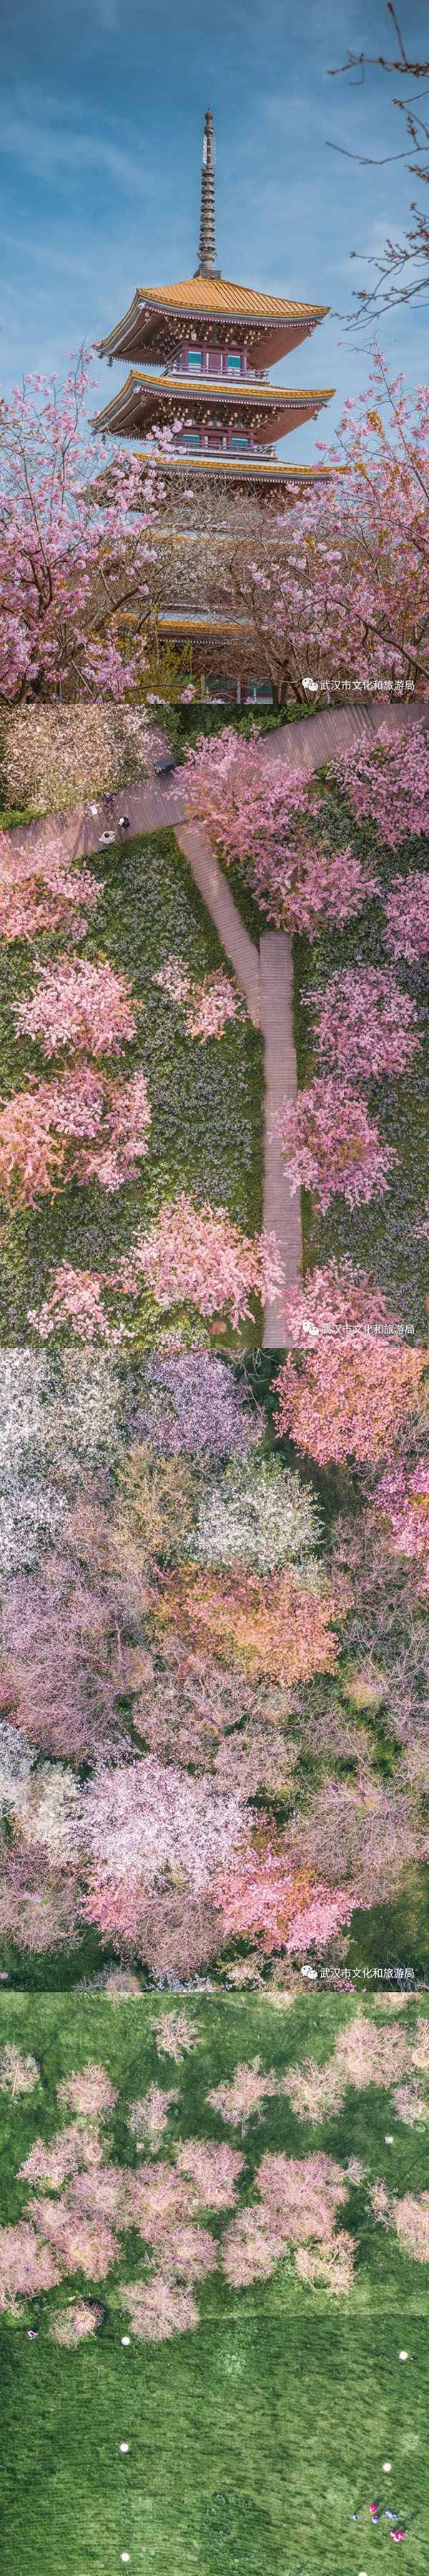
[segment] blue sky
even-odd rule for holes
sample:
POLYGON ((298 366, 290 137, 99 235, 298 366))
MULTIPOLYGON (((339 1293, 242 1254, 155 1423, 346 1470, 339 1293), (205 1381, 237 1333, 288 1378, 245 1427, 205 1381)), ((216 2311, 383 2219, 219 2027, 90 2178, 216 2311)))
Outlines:
MULTIPOLYGON (((349 254, 380 252, 387 235, 403 236, 412 186, 401 159, 366 168, 328 148, 330 142, 373 156, 401 153, 404 122, 391 102, 399 81, 375 69, 364 80, 329 79, 329 68, 343 62, 346 52, 391 53, 391 26, 382 0, 274 0, 198 0, 92 0, 73 0, 70 9, 54 0, 2 0, 0 217, 3 243, 3 278, 0 290, 0 383, 4 397, 27 370, 64 374, 68 352, 101 336, 128 307, 137 284, 158 283, 193 273, 198 257, 200 169, 204 108, 212 107, 217 143, 217 250, 224 275, 271 290, 331 304, 331 317, 277 372, 285 382, 336 386, 334 402, 319 424, 320 436, 334 432, 343 398, 366 384, 369 364, 365 335, 349 334, 338 315, 350 308, 353 288, 368 281, 372 272, 349 254)), ((394 373, 402 366, 410 386, 426 378, 429 292, 426 309, 406 309, 382 321, 381 344, 394 373)), ((429 53, 429 0, 398 0, 400 26, 409 54, 429 53)), ((314 455, 318 426, 312 423, 289 440, 280 453, 307 461, 314 455)), ((97 361, 96 408, 122 380, 97 361)))

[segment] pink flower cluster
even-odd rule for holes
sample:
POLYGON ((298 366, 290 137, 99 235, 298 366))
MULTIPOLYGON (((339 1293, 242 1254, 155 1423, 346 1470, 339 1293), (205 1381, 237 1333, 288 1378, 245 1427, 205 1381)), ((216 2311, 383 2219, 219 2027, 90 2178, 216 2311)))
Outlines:
POLYGON ((153 981, 168 997, 174 1003, 180 1005, 188 1000, 190 988, 190 978, 188 969, 179 958, 172 952, 165 960, 161 968, 154 974, 153 981))
POLYGON ((221 968, 202 983, 192 985, 190 993, 190 1007, 186 1021, 187 1033, 204 1043, 210 1038, 220 1039, 227 1022, 243 1015, 243 1006, 239 991, 221 968))
POLYGON ((385 1472, 378 1486, 374 1499, 376 1512, 382 1511, 388 1521, 394 1544, 410 1561, 423 1560, 423 1580, 425 1588, 429 1588, 429 1465, 421 1460, 412 1471, 408 1472, 400 1465, 392 1464, 385 1472))
POLYGON ((396 1339, 401 1332, 400 1320, 387 1305, 383 1291, 374 1285, 368 1273, 354 1278, 350 1262, 345 1262, 341 1272, 333 1259, 323 1269, 318 1267, 286 1292, 285 1317, 288 1332, 297 1348, 308 1349, 309 1345, 334 1341, 364 1349, 369 1338, 380 1329, 396 1339))
POLYGON ((238 1856, 235 1867, 218 1880, 213 1891, 222 1911, 223 1940, 245 1934, 259 1935, 267 1952, 284 1947, 288 1955, 300 1955, 311 1947, 321 1952, 341 1925, 349 1920, 353 1907, 344 1890, 327 1890, 322 1884, 312 1889, 294 1876, 291 1866, 271 1849, 260 1857, 254 1852, 238 1856))
POLYGON ((10 943, 16 939, 29 939, 42 930, 63 930, 85 933, 88 917, 94 914, 102 886, 85 866, 74 869, 63 860, 54 842, 36 850, 21 846, 17 852, 8 843, 5 835, 0 835, 0 938, 10 943))
POLYGON ((408 964, 426 964, 429 959, 429 876, 421 871, 415 871, 405 879, 398 876, 393 879, 391 888, 385 900, 386 930, 386 942, 394 957, 404 958, 408 964))
POLYGON ((348 802, 358 819, 368 818, 374 823, 379 840, 394 850, 406 839, 429 835, 429 737, 425 728, 416 723, 408 731, 395 736, 383 725, 375 742, 369 745, 364 741, 341 755, 335 754, 334 775, 344 785, 348 802))
POLYGON ((31 375, 2 407, 0 507, 0 697, 7 702, 22 699, 29 682, 40 675, 48 688, 69 680, 74 695, 107 694, 117 701, 138 685, 147 666, 143 603, 150 607, 150 577, 157 510, 160 462, 171 454, 171 433, 156 432, 151 457, 123 456, 110 441, 102 478, 96 470, 93 435, 84 410, 92 359, 81 352, 62 389, 54 380, 31 375))
POLYGON ((314 1028, 321 1054, 329 1059, 349 1079, 371 1080, 384 1072, 399 1075, 422 1044, 412 1024, 416 1018, 416 1006, 411 997, 398 986, 391 970, 383 972, 362 965, 356 969, 332 975, 322 994, 318 990, 306 992, 306 1001, 314 1008, 314 1028))
POLYGON ((319 817, 313 781, 294 774, 278 761, 267 762, 261 745, 239 743, 232 727, 219 738, 201 742, 198 750, 187 753, 187 810, 191 820, 201 822, 213 848, 219 848, 227 865, 238 860, 250 878, 256 897, 276 926, 313 934, 321 918, 340 924, 361 908, 368 896, 378 892, 378 881, 347 844, 341 853, 310 846, 319 817))
POLYGON ((385 1192, 393 1164, 398 1159, 395 1149, 381 1143, 377 1123, 369 1119, 365 1103, 346 1083, 339 1084, 332 1077, 319 1078, 299 1093, 296 1102, 287 1099, 274 1122, 273 1132, 279 1135, 292 1193, 302 1186, 314 1192, 324 1213, 336 1193, 343 1195, 350 1207, 369 1201, 376 1191, 385 1192))
POLYGON ((391 1449, 407 1417, 415 1410, 422 1376, 429 1358, 425 1348, 413 1351, 398 1343, 399 1321, 388 1311, 382 1292, 372 1288, 369 1279, 354 1283, 349 1273, 340 1274, 333 1263, 324 1271, 316 1270, 304 1284, 288 1292, 285 1308, 286 1325, 303 1357, 298 1374, 291 1353, 280 1370, 276 1383, 279 1405, 277 1421, 278 1436, 290 1431, 298 1448, 324 1466, 330 1461, 343 1466, 353 1455, 359 1463, 380 1461, 391 1449))
POLYGON ((37 969, 38 978, 36 991, 14 1007, 15 1030, 39 1038, 45 1056, 50 1057, 59 1049, 70 1045, 81 1054, 119 1053, 122 1043, 135 1035, 136 1022, 130 989, 123 973, 115 971, 107 962, 95 965, 88 960, 71 957, 37 969))
MULTIPOLYGON (((44 1340, 68 1321, 80 1340, 93 1340, 96 1330, 106 1342, 124 1338, 125 1327, 111 1328, 101 1297, 104 1286, 136 1298, 143 1277, 160 1309, 189 1304, 206 1317, 225 1314, 235 1327, 249 1312, 249 1297, 265 1299, 280 1290, 283 1275, 274 1237, 247 1238, 229 1219, 224 1209, 212 1210, 208 1202, 198 1211, 183 1192, 176 1202, 165 1204, 147 1234, 140 1236, 114 1273, 77 1272, 68 1265, 60 1265, 53 1275, 48 1296, 39 1312, 29 1309, 29 1320, 44 1340)), ((108 1187, 116 1187, 126 1174, 119 1156, 118 1119, 111 1111, 110 1146, 102 1150, 101 1139, 95 1155, 81 1152, 73 1167, 79 1180, 95 1175, 108 1187)), ((121 1086, 126 1099, 125 1126, 121 1150, 123 1158, 147 1150, 142 1141, 133 1145, 131 1096, 145 1078, 136 1074, 133 1082, 121 1086)), ((45 1174, 50 1146, 44 1134, 40 1151, 41 1169, 45 1174)), ((137 1122, 144 1128, 145 1100, 141 1111, 137 1102, 137 1122)), ((26 1152, 35 1151, 31 1131, 26 1152)), ((41 1086, 50 1100, 54 1087, 41 1086)), ((34 1102, 34 1092, 18 1096, 34 1102)), ((61 1149, 52 1139, 52 1154, 61 1149)), ((1 1174, 1 1119, 0 1115, 0 1178, 1 1174)), ((101 1093, 101 1077, 94 1077, 101 1093)))
POLYGON ((50 1295, 39 1310, 32 1308, 28 1309, 28 1322, 44 1341, 59 1333, 59 1329, 70 1324, 79 1341, 92 1343, 97 1335, 112 1348, 124 1339, 124 1327, 119 1325, 115 1328, 107 1316, 102 1299, 100 1280, 92 1272, 77 1271, 69 1264, 63 1263, 56 1270, 50 1295))
POLYGON ((80 1185, 95 1177, 107 1190, 115 1190, 132 1174, 134 1163, 147 1153, 151 1115, 144 1074, 139 1070, 129 1081, 113 1082, 84 1063, 49 1083, 41 1082, 13 1095, 0 1111, 0 1191, 6 1199, 14 1192, 17 1202, 33 1204, 39 1194, 53 1187, 59 1179, 76 1179, 80 1185))
POLYGON ((281 1285, 282 1273, 274 1238, 261 1233, 259 1238, 252 1240, 241 1233, 221 1207, 213 1211, 207 1202, 198 1210, 183 1191, 176 1201, 163 1206, 157 1219, 145 1234, 141 1235, 120 1265, 118 1279, 125 1292, 137 1294, 139 1277, 143 1276, 160 1309, 191 1303, 205 1317, 221 1313, 228 1315, 234 1327, 249 1313, 249 1298, 273 1296, 281 1285))
POLYGON ((380 892, 376 874, 365 867, 349 844, 340 852, 322 848, 303 852, 289 892, 276 877, 274 867, 271 873, 269 895, 266 907, 277 927, 287 927, 292 932, 303 932, 312 940, 322 920, 340 928, 347 919, 360 911, 368 899, 380 892))
POLYGON ((220 1038, 228 1020, 235 1019, 244 1009, 238 989, 222 969, 206 976, 201 983, 193 981, 187 969, 175 955, 170 955, 152 980, 177 1004, 189 1004, 186 1019, 187 1033, 204 1043, 209 1037, 220 1038))

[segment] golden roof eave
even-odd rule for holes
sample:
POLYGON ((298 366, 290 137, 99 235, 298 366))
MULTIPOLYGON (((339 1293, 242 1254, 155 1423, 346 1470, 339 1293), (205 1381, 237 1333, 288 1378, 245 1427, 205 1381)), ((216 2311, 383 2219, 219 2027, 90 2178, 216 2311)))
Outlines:
MULTIPOLYGON (((258 457, 257 452, 233 456, 225 451, 211 456, 206 450, 198 455, 182 449, 173 456, 160 460, 163 477, 169 474, 204 475, 221 478, 224 474, 229 481, 254 483, 258 480, 275 484, 330 481, 337 472, 345 473, 345 468, 319 465, 303 466, 293 462, 286 464, 274 457, 266 458, 263 453, 258 457)), ((151 452, 143 447, 134 451, 137 462, 146 459, 149 464, 154 464, 151 452)), ((138 433, 131 425, 123 435, 132 439, 138 433)))
MULTIPOLYGON (((118 423, 125 406, 129 405, 134 395, 145 393, 159 403, 163 395, 176 394, 182 397, 182 409, 189 403, 190 388, 181 380, 147 376, 143 371, 131 369, 121 389, 93 419, 91 424, 94 430, 106 430, 118 423)), ((257 391, 257 398, 261 408, 286 409, 289 405, 294 411, 298 407, 311 410, 316 406, 320 409, 333 398, 334 388, 286 388, 267 385, 257 391)), ((214 379, 208 379, 204 385, 192 385, 192 398, 200 399, 206 395, 211 402, 222 398, 214 379)), ((225 386, 223 397, 225 403, 237 400, 237 389, 225 386)), ((255 401, 254 386, 247 388, 247 400, 255 401)), ((242 381, 240 385, 240 403, 242 396, 242 381)))
POLYGON ((100 355, 113 354, 120 335, 131 329, 145 311, 149 314, 171 316, 197 315, 202 319, 234 320, 242 324, 259 322, 262 328, 279 323, 297 325, 302 321, 309 328, 323 320, 331 309, 327 306, 292 299, 274 297, 263 290, 247 288, 226 279, 207 279, 197 275, 191 279, 179 281, 164 287, 137 289, 130 307, 112 331, 95 344, 100 355))
POLYGON ((326 401, 332 399, 335 388, 312 388, 292 387, 238 378, 233 381, 208 375, 189 379, 184 375, 154 375, 142 369, 131 368, 124 385, 106 409, 112 408, 128 394, 134 385, 157 397, 173 394, 183 399, 218 401, 225 404, 246 402, 263 408, 267 404, 277 406, 279 402, 326 401))

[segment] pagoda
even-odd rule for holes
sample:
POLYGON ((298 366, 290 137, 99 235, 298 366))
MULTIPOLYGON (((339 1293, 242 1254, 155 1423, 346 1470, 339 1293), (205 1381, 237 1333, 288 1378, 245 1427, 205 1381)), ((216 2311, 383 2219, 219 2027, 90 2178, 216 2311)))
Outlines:
POLYGON ((225 280, 217 266, 215 231, 215 144, 211 109, 206 110, 201 179, 201 221, 198 266, 192 277, 163 287, 138 287, 128 313, 97 346, 100 356, 130 362, 126 380, 94 422, 96 431, 148 442, 155 427, 172 428, 172 469, 183 477, 191 454, 193 477, 221 478, 224 486, 255 489, 258 499, 281 486, 322 480, 327 469, 286 465, 278 461, 275 442, 316 416, 331 398, 333 389, 298 389, 269 382, 269 369, 308 338, 330 308, 279 297, 225 280))

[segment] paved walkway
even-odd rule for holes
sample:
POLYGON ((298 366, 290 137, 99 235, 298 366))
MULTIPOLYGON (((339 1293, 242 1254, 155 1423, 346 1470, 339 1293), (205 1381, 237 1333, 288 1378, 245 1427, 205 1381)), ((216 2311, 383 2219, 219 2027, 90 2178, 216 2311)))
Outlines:
MULTIPOLYGON (((299 1193, 291 1197, 278 1142, 270 1133, 273 1116, 286 1097, 296 1097, 297 1081, 292 1012, 292 945, 284 933, 269 931, 262 934, 259 954, 240 918, 227 881, 202 834, 185 825, 185 791, 180 770, 164 780, 153 775, 133 786, 56 816, 50 815, 5 836, 10 850, 16 841, 36 850, 54 839, 62 853, 73 859, 99 851, 104 829, 116 830, 125 810, 133 834, 169 827, 175 832, 245 997, 248 1013, 264 1037, 266 1085, 264 1158, 264 1227, 278 1238, 288 1286, 299 1277, 301 1238, 299 1193)), ((286 760, 293 771, 304 770, 309 774, 321 762, 360 739, 374 738, 384 723, 393 733, 416 721, 429 726, 429 708, 403 702, 394 707, 379 702, 330 710, 277 729, 264 740, 264 758, 286 760)), ((284 1347, 285 1333, 280 1310, 274 1301, 265 1312, 264 1347, 284 1347)))
POLYGON ((224 949, 234 968, 236 976, 245 997, 248 1013, 255 1027, 261 1027, 261 991, 259 953, 239 915, 228 882, 202 833, 175 823, 176 839, 191 868, 192 873, 214 922, 224 949))
POLYGON ((410 700, 392 704, 380 698, 375 701, 338 708, 328 708, 309 718, 303 718, 278 728, 264 738, 264 754, 270 759, 286 759, 292 771, 305 770, 308 774, 321 763, 365 739, 374 739, 383 725, 392 733, 406 729, 413 722, 427 727, 429 723, 429 706, 410 700))

